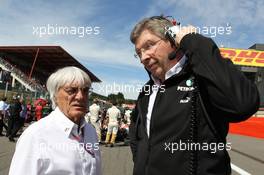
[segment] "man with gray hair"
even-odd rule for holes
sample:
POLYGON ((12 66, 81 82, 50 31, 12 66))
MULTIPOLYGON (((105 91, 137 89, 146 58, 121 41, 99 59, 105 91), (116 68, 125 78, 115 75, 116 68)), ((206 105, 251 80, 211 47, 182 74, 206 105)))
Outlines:
POLYGON ((195 28, 191 26, 184 27, 180 27, 175 21, 163 16, 153 16, 142 20, 135 26, 131 33, 130 39, 135 46, 136 56, 143 65, 149 75, 150 79, 144 86, 137 100, 135 110, 132 115, 130 129, 130 144, 133 156, 134 166, 134 175, 169 175, 173 174, 180 175, 226 175, 231 174, 230 159, 227 150, 230 150, 230 143, 227 143, 226 138, 230 122, 239 122, 247 119, 258 110, 259 104, 259 95, 256 85, 245 77, 233 64, 229 59, 222 58, 219 49, 212 39, 203 36, 199 34, 195 33, 195 28), (217 150, 210 150, 207 145, 217 145, 217 150), (144 89, 151 89, 151 94, 144 89))
POLYGON ((16 149, 11 164, 9 175, 18 175, 22 174, 33 175, 52 174, 61 175, 70 174, 79 175, 83 174, 96 175, 101 175, 101 159, 97 137, 95 130, 91 125, 85 122, 84 118, 88 105, 88 97, 89 89, 91 85, 91 81, 88 75, 82 70, 76 67, 67 67, 57 70, 55 73, 51 74, 47 81, 47 88, 49 92, 54 111, 52 112, 46 117, 33 124, 26 129, 17 142, 16 149))

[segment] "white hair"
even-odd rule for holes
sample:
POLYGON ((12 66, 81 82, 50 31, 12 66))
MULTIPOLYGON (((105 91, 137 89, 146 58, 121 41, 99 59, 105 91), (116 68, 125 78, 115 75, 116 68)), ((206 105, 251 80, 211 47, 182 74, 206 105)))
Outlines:
POLYGON ((52 103, 52 108, 55 109, 56 107, 57 106, 55 97, 59 89, 60 88, 64 86, 66 84, 71 84, 75 82, 77 82, 82 86, 90 87, 91 85, 91 80, 87 73, 86 73, 82 70, 79 68, 72 66, 68 66, 70 67, 66 67, 59 69, 55 72, 50 75, 47 81, 46 86, 48 91, 50 95, 50 99, 52 103))

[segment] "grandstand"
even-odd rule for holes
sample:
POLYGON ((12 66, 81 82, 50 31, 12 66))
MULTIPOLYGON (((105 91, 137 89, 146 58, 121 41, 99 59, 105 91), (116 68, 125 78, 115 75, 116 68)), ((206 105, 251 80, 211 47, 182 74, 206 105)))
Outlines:
POLYGON ((61 47, 59 46, 0 46, 0 88, 3 92, 3 90, 15 91, 19 93, 24 93, 31 92, 35 93, 35 96, 39 96, 46 93, 45 83, 50 74, 56 70, 62 67, 69 66, 75 66, 80 68, 86 72, 91 78, 92 82, 101 82, 101 80, 94 75, 94 74, 81 64, 72 56, 61 47))

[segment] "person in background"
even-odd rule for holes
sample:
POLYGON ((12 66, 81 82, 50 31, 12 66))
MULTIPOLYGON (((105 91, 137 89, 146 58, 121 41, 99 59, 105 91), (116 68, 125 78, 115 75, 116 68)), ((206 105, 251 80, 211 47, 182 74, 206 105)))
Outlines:
POLYGON ((22 107, 20 101, 20 96, 13 96, 13 100, 11 104, 10 105, 9 112, 10 110, 10 115, 8 121, 8 126, 7 135, 6 135, 9 139, 9 141, 14 142, 15 142, 14 138, 21 127, 21 123, 20 112, 22 111, 22 107))
POLYGON ((27 107, 25 102, 23 98, 20 98, 21 109, 22 107, 20 114, 20 127, 21 129, 24 125, 27 115, 27 107))
POLYGON ((5 97, 4 96, 0 102, 0 136, 4 136, 2 132, 3 132, 3 129, 4 127, 7 132, 8 128, 6 124, 4 122, 6 111, 8 110, 9 106, 6 102, 7 98, 5 97))
POLYGON ((32 106, 30 101, 28 101, 26 107, 27 107, 27 111, 26 122, 30 123, 33 119, 32 118, 32 106))
POLYGON ((101 133, 100 118, 99 119, 100 111, 100 106, 98 105, 98 101, 99 100, 95 99, 94 98, 93 103, 89 108, 90 116, 89 115, 90 120, 89 120, 96 130, 96 131, 98 138, 99 144, 101 141, 101 133))
POLYGON ((108 120, 108 124, 106 137, 105 142, 106 146, 110 146, 113 147, 114 145, 118 130, 119 123, 118 121, 121 117, 121 113, 119 109, 117 108, 116 104, 118 103, 114 102, 112 103, 112 107, 107 110, 107 114, 106 114, 109 119, 108 120), (111 141, 110 139, 111 137, 111 141))
POLYGON ((128 126, 129 124, 130 126, 131 120, 130 121, 131 114, 132 111, 131 110, 127 108, 125 111, 124 118, 128 126))
POLYGON ((43 107, 40 101, 38 104, 37 102, 37 106, 35 108, 35 117, 38 122, 42 117, 43 107))
POLYGON ((54 110, 46 117, 30 125, 23 133, 18 140, 9 171, 9 175, 19 175, 23 174, 32 175, 42 175, 46 174, 63 175, 67 174, 78 175, 88 174, 91 175, 101 175, 101 157, 96 132, 92 125, 85 122, 84 117, 87 110, 89 89, 91 85, 90 77, 82 69, 71 66, 62 68, 50 75, 47 81, 47 88, 51 98, 52 104, 54 110))

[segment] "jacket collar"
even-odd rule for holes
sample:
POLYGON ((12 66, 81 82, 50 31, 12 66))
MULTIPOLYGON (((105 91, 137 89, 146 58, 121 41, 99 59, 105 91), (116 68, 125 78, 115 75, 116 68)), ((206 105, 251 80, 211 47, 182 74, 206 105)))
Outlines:
MULTIPOLYGON (((179 73, 183 68, 186 62, 187 58, 184 54, 181 59, 169 70, 166 72, 165 77, 165 81, 175 75, 179 73)), ((161 81, 157 78, 156 78, 150 74, 150 78, 153 80, 154 84, 158 85, 158 87, 161 83, 161 81)))

